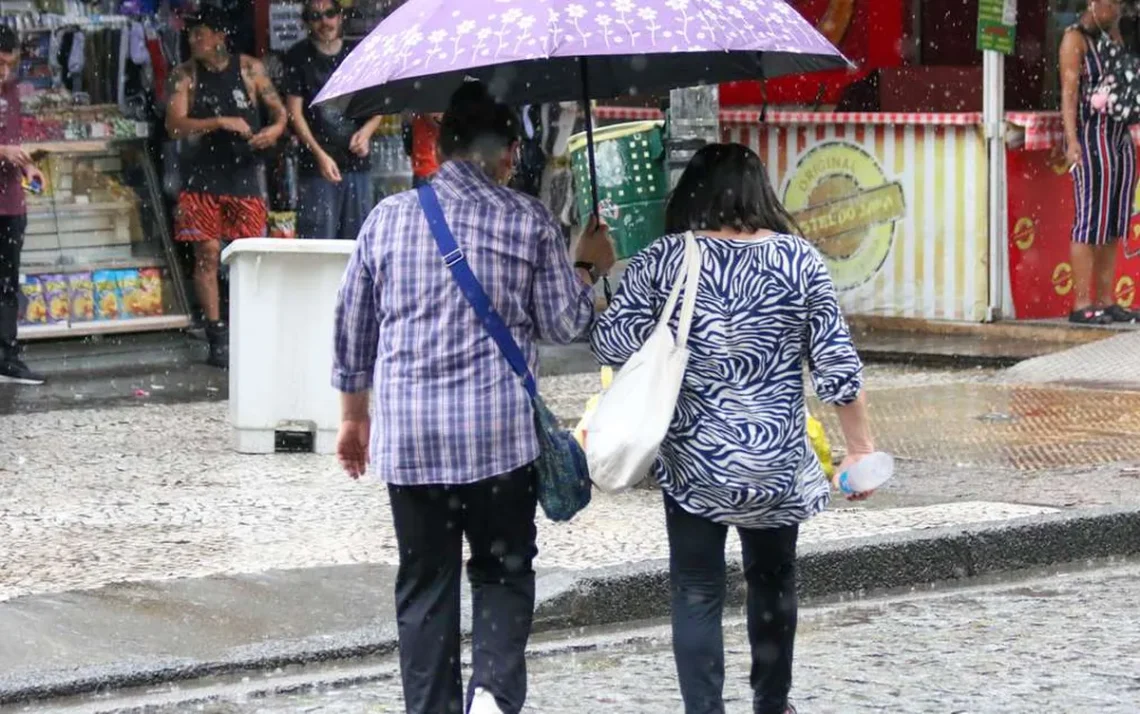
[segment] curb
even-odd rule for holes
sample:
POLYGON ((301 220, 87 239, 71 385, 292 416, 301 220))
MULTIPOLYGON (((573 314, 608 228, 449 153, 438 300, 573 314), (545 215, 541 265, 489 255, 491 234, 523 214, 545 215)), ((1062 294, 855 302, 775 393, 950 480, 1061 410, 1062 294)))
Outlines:
MULTIPOLYGON (((1140 509, 1094 509, 1050 514, 980 525, 933 529, 801 547, 798 563, 799 593, 805 599, 950 582, 996 573, 1140 554, 1140 509)), ((36 677, 6 682, 0 675, 0 706, 213 676, 386 654, 396 650, 395 632, 371 628, 324 637, 264 644, 236 649, 230 658, 214 661, 180 659, 154 660, 141 670, 136 664, 48 672, 36 677)), ((534 632, 594 626, 667 617, 671 609, 667 561, 655 560, 625 566, 565 573, 555 593, 537 604, 534 632)), ((744 585, 738 562, 730 564, 728 605, 736 607, 743 603, 744 585)))
POLYGON ((909 366, 968 369, 969 368, 987 368, 1002 369, 1010 367, 1031 358, 1006 355, 994 355, 924 352, 910 352, 857 347, 860 358, 867 364, 891 364, 909 366))
MULTIPOLYGON (((800 597, 808 599, 957 581, 996 573, 1051 566, 1066 563, 1140 554, 1140 509, 1097 509, 1057 513, 966 527, 947 527, 801 547, 796 571, 800 597)), ((634 566, 582 573, 573 590, 539 605, 535 620, 548 630, 610 624, 625 621, 666 617, 670 611, 667 561, 655 561, 634 566)), ((729 606, 743 605, 745 588, 738 562, 729 565, 729 606)))

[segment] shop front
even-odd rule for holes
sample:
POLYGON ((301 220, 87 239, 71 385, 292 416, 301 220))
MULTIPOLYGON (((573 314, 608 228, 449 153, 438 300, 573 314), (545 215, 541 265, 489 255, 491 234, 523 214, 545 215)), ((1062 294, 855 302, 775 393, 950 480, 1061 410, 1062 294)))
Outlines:
MULTIPOLYGON (((160 42, 151 19, 113 15, 66 16, 28 11, 4 15, 3 22, 17 26, 23 39, 20 69, 21 129, 24 145, 44 175, 44 185, 26 189, 28 220, 20 268, 21 294, 19 337, 26 340, 183 328, 191 324, 185 287, 170 235, 170 221, 149 142, 152 130, 148 107, 153 105, 154 68, 152 51, 161 56, 160 42), (131 47, 132 31, 138 43, 131 47)), ((23 9, 5 4, 5 11, 23 9)))
MULTIPOLYGON (((1001 162, 993 173, 982 109, 986 85, 975 32, 979 0, 879 0, 875 2, 804 0, 792 3, 856 62, 860 69, 762 82, 745 82, 721 86, 723 138, 753 147, 766 162, 776 191, 829 263, 845 308, 854 315, 980 321, 994 318, 1053 319, 1068 316, 1074 300, 1069 251, 1074 208, 1072 179, 1061 155, 1062 127, 1058 106, 1057 55, 1063 31, 1079 17, 1083 0, 1018 3, 1014 52, 1006 58, 998 89, 1004 100, 1001 162)), ((1120 247, 1114 297, 1125 306, 1137 307, 1136 287, 1140 280, 1140 194, 1136 196, 1130 233, 1120 247)), ((659 118, 654 111, 600 107, 597 113, 607 121, 659 118)), ((1140 19, 1126 15, 1123 32, 1140 50, 1140 19)))

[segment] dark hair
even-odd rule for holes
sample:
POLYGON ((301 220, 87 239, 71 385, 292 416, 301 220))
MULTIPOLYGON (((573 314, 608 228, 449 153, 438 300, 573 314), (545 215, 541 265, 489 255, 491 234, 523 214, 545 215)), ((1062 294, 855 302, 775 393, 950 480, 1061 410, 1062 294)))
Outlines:
POLYGON ((766 229, 777 233, 802 235, 802 231, 776 196, 763 163, 755 152, 741 144, 712 144, 704 147, 694 155, 668 200, 665 217, 667 233, 673 234, 691 231, 728 229, 750 234, 766 229))
MULTIPOLYGON (((302 7, 302 12, 307 12, 312 10, 314 5, 315 5, 319 2, 323 2, 325 0, 304 0, 302 7)), ((345 12, 338 0, 328 0, 330 4, 342 14, 345 12)))
POLYGON ((481 82, 467 82, 454 92, 441 122, 439 143, 442 154, 446 157, 489 149, 504 149, 519 139, 519 120, 510 108, 494 100, 481 82))
POLYGON ((216 6, 203 4, 197 12, 184 18, 187 31, 199 26, 206 27, 214 31, 229 34, 232 30, 230 17, 226 11, 216 6))
POLYGON ((20 46, 19 36, 15 30, 8 25, 0 24, 0 52, 9 53, 16 51, 20 46))

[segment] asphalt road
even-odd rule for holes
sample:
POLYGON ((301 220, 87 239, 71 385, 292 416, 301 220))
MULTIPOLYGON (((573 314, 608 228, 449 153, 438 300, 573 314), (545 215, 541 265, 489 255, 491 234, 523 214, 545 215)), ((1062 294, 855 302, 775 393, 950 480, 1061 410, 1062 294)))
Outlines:
MULTIPOLYGON (((1037 574, 1033 579, 807 608, 802 612, 793 696, 802 714, 857 714, 861 712, 905 712, 909 714, 1095 712, 1099 714, 1134 714, 1140 710, 1140 617, 1135 614, 1140 597, 1140 563, 1131 562, 1091 570, 1037 574)), ((531 665, 529 713, 656 714, 681 711, 666 626, 655 625, 620 631, 548 638, 536 641, 531 665)), ((168 703, 192 695, 193 686, 165 692, 166 705, 146 710, 166 713, 275 714, 289 712, 343 714, 403 711, 395 666, 390 658, 366 663, 338 663, 310 673, 281 673, 197 688, 197 702, 168 703), (292 693, 263 696, 256 692, 274 683, 290 686, 292 693), (349 686, 329 686, 339 680, 349 686)), ((731 620, 726 639, 728 658, 727 711, 748 712, 747 667, 749 649, 740 620, 731 620)), ((54 711, 124 711, 158 701, 153 690, 146 696, 54 711)))

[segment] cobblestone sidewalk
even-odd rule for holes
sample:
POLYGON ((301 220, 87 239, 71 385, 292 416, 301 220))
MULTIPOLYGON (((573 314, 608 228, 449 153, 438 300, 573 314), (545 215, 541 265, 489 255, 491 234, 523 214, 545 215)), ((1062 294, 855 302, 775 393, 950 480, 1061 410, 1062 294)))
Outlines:
MULTIPOLYGON (((307 455, 246 456, 231 452, 225 404, 203 403, 52 412, 0 418, 0 566, 0 601, 28 594, 97 587, 110 582, 188 577, 355 563, 395 563, 396 557, 385 490, 374 483, 355 483, 343 476, 332 458, 307 455)), ((541 524, 539 567, 590 568, 666 557, 661 498, 653 491, 637 491, 614 497, 598 496, 590 509, 570 525, 541 524)), ((910 508, 833 510, 806 526, 803 538, 808 542, 1030 515, 1049 509, 1011 504, 966 502, 910 508)), ((543 389, 559 414, 575 415, 594 388, 594 375, 546 379, 543 389)), ((952 378, 902 371, 883 383, 910 383, 952 378)))

